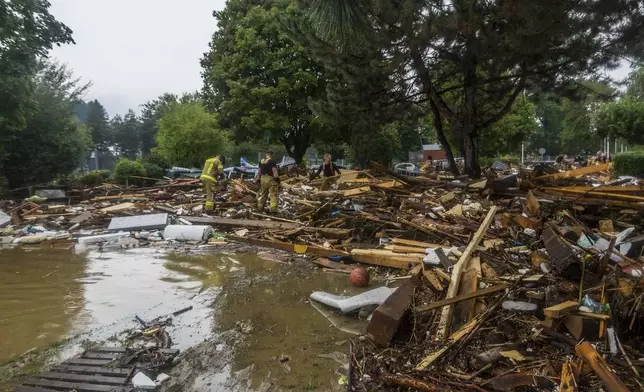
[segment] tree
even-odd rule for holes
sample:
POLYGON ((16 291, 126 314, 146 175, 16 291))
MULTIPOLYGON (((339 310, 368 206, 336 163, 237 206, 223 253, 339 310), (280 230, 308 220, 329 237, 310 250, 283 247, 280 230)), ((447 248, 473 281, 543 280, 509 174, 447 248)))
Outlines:
POLYGON ((399 64, 400 79, 408 79, 410 95, 416 96, 420 91, 429 101, 435 115, 450 123, 451 129, 462 141, 467 175, 479 177, 478 153, 479 135, 510 112, 515 101, 527 87, 554 88, 582 75, 592 75, 617 66, 624 56, 642 55, 641 43, 643 34, 644 10, 639 2, 628 0, 603 1, 555 0, 532 0, 519 2, 462 0, 455 2, 436 0, 359 0, 333 1, 311 0, 305 3, 321 36, 335 42, 348 43, 351 38, 342 35, 351 34, 362 24, 368 32, 364 37, 381 44, 382 50, 392 61, 399 64), (344 26, 352 21, 358 21, 358 27, 344 26))
POLYGON ((515 154, 521 149, 521 143, 529 139, 538 131, 539 125, 537 121, 536 109, 527 96, 522 94, 515 102, 510 112, 497 122, 493 124, 488 128, 483 130, 480 137, 481 141, 480 144, 481 148, 480 152, 481 156, 493 157, 502 155, 515 154))
POLYGON ((91 135, 93 145, 92 147, 100 152, 106 152, 108 148, 112 143, 111 136, 111 132, 108 114, 102 104, 98 100, 94 100, 87 103, 87 115, 85 123, 89 130, 91 135))
POLYGON ((639 100, 644 100, 644 65, 634 70, 629 76, 629 82, 626 94, 629 97, 639 100))
POLYGON ((59 175, 69 174, 78 167, 90 143, 89 135, 85 127, 79 123, 72 112, 72 105, 84 92, 88 86, 78 84, 78 80, 72 78, 72 74, 65 66, 52 63, 44 63, 41 67, 33 81, 35 87, 32 94, 33 101, 29 109, 24 115, 25 126, 10 138, 5 139, 1 145, 5 154, 4 171, 9 187, 14 188, 29 184, 35 184, 48 181, 59 175))
POLYGON ((156 136, 157 147, 153 150, 172 164, 189 167, 201 167, 206 159, 228 151, 228 142, 227 135, 219 127, 216 116, 207 112, 200 101, 181 104, 177 103, 170 106, 159 121, 159 132, 156 136))
POLYGON ((165 93, 158 98, 142 105, 141 122, 139 132, 141 143, 141 148, 143 156, 147 156, 149 154, 155 143, 155 138, 159 130, 158 122, 169 107, 178 102, 178 97, 173 94, 165 93))
POLYGON ((140 150, 141 146, 140 128, 142 124, 134 112, 130 109, 123 119, 118 115, 113 118, 111 122, 112 140, 115 147, 120 156, 128 158, 136 158, 140 150))
POLYGON ((0 173, 4 172, 3 163, 7 158, 8 151, 5 144, 14 142, 18 132, 26 126, 26 117, 29 110, 34 110, 34 76, 39 68, 39 60, 45 57, 50 49, 54 46, 73 42, 70 29, 55 19, 49 12, 49 2, 42 0, 0 0, 0 173))
POLYGON ((277 17, 297 18, 301 13, 287 2, 270 1, 230 0, 222 11, 215 11, 214 16, 218 22, 218 30, 214 33, 209 50, 201 61, 204 83, 203 94, 207 107, 218 114, 220 125, 230 131, 237 142, 248 140, 262 140, 282 143, 288 154, 299 164, 307 149, 323 130, 323 125, 310 110, 308 104, 309 97, 314 97, 323 92, 324 86, 321 66, 314 61, 303 46, 294 44, 280 27, 277 17))
POLYGON ((614 102, 605 104, 596 112, 595 123, 598 134, 603 137, 609 136, 616 138, 624 138, 628 143, 637 144, 644 144, 644 100, 638 100, 631 97, 626 97, 614 102))

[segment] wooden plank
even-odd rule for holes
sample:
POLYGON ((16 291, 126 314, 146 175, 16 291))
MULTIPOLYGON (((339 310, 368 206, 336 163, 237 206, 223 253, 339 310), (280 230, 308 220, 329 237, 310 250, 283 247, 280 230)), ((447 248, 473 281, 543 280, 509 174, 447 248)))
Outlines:
POLYGON ((568 178, 577 177, 590 174, 594 174, 603 171, 609 170, 610 165, 608 162, 607 164, 603 164, 585 167, 577 169, 564 172, 547 175, 541 176, 536 178, 537 180, 554 179, 568 178))
POLYGON ((590 343, 586 342, 582 342, 575 347, 576 353, 584 359, 584 360, 592 369, 602 381, 604 385, 609 392, 629 392, 630 388, 626 387, 610 366, 606 362, 590 343))
POLYGON ((133 209, 136 208, 136 204, 129 202, 125 203, 123 203, 107 207, 100 209, 101 212, 109 213, 110 212, 117 212, 129 209, 133 209))
POLYGON ((367 327, 367 336, 376 343, 382 346, 388 346, 398 330, 401 322, 409 307, 416 287, 419 283, 419 279, 415 276, 408 280, 391 295, 375 310, 367 327))
POLYGON ((54 380, 76 382, 81 382, 97 384, 116 385, 124 385, 128 381, 127 376, 120 375, 118 376, 106 376, 88 375, 68 373, 52 372, 45 372, 38 374, 37 378, 41 378, 54 380))
POLYGON ((422 263, 425 254, 413 254, 395 253, 391 251, 370 249, 355 249, 351 251, 351 258, 355 261, 367 264, 382 266, 393 268, 399 268, 403 269, 408 268, 411 263, 412 265, 422 263))
POLYGON ((446 246, 434 243, 423 242, 410 240, 399 238, 394 238, 390 241, 394 244, 402 245, 424 249, 429 248, 450 248, 450 246, 446 246))
POLYGON ((425 253, 425 248, 420 248, 408 246, 400 245, 389 245, 391 246, 387 246, 383 249, 392 251, 395 253, 416 253, 421 254, 425 253))
POLYGON ((545 316, 551 318, 555 319, 560 318, 564 316, 574 310, 579 309, 579 303, 576 301, 566 301, 559 304, 545 308, 543 310, 545 316))
POLYGON ((507 284, 502 284, 500 285, 494 286, 484 289, 475 291, 471 293, 465 294, 461 296, 453 297, 445 300, 437 301, 425 306, 416 307, 415 310, 417 312, 424 312, 463 301, 487 295, 495 293, 502 290, 510 286, 507 284))
POLYGON ((192 223, 201 224, 206 224, 218 226, 231 227, 261 228, 264 229, 278 229, 289 230, 301 227, 302 225, 292 223, 276 221, 255 220, 239 219, 234 219, 214 217, 188 216, 183 218, 192 223))
MULTIPOLYGON (((264 247, 277 249, 289 252, 295 252, 295 244, 283 242, 256 239, 236 236, 229 235, 227 238, 235 241, 248 243, 264 247)), ((304 253, 313 254, 325 257, 341 255, 350 255, 346 251, 330 249, 314 246, 307 246, 304 253)))
POLYGON ((566 361, 562 366, 560 386, 559 391, 562 392, 579 392, 578 385, 574 373, 572 369, 572 362, 566 361))
POLYGON ((427 280, 434 288, 437 292, 442 292, 444 289, 436 275, 434 271, 432 270, 426 270, 422 272, 424 276, 427 280))
POLYGON ((121 357, 121 353, 113 353, 105 352, 101 353, 95 352, 87 352, 82 355, 82 358, 91 359, 106 359, 108 360, 117 359, 121 357))
POLYGON ((95 384, 79 383, 60 381, 47 380, 45 379, 30 378, 24 382, 24 385, 31 386, 41 386, 49 388, 60 389, 67 391, 75 390, 77 392, 119 392, 127 390, 125 386, 121 388, 110 385, 99 385, 95 384))
POLYGON ((200 224, 204 224, 216 226, 253 228, 273 230, 291 230, 298 229, 310 233, 318 233, 323 235, 339 237, 348 237, 352 231, 348 229, 330 228, 307 227, 296 223, 277 221, 254 220, 240 219, 233 219, 214 217, 202 217, 186 216, 183 218, 192 223, 200 224))
MULTIPOLYGON (((497 206, 492 206, 487 215, 460 258, 453 268, 449 287, 445 298, 448 299, 456 296, 460 285, 461 275, 465 267, 469 262, 473 253, 478 247, 486 232, 493 220, 497 210, 497 206)), ((452 305, 446 305, 443 309, 439 323, 439 327, 436 336, 436 340, 441 340, 449 334, 453 309, 452 305)))
POLYGON ((16 387, 15 392, 60 392, 60 390, 57 390, 45 388, 26 386, 23 385, 21 386, 16 387))
POLYGON ((585 191, 570 189, 566 189, 551 187, 545 187, 540 189, 546 192, 555 192, 567 194, 582 195, 586 195, 589 197, 596 197, 612 199, 629 202, 644 202, 644 197, 640 196, 634 196, 623 194, 617 193, 613 193, 605 192, 600 190, 594 191, 585 191))
POLYGON ((65 372, 71 372, 92 375, 119 376, 127 376, 131 372, 131 368, 114 368, 95 366, 61 365, 56 365, 51 367, 50 371, 65 372))
POLYGON ((102 366, 110 363, 114 361, 110 360, 102 359, 94 359, 76 358, 72 358, 62 362, 65 364, 75 365, 88 366, 102 366))
MULTIPOLYGON (((474 307, 475 299, 469 299, 460 302, 454 305, 454 311, 452 325, 454 329, 458 329, 468 321, 472 319, 474 314, 474 307)), ((478 286, 477 272, 475 268, 470 268, 462 273, 461 283, 458 292, 458 296, 469 294, 475 292, 478 286)))

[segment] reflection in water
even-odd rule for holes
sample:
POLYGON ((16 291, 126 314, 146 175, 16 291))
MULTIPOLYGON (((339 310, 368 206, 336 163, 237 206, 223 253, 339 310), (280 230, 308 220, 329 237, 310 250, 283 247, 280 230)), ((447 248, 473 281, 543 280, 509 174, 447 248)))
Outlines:
POLYGON ((175 311, 193 305, 192 310, 175 317, 168 331, 176 347, 183 350, 204 340, 214 333, 238 329, 239 320, 253 328, 245 331, 240 346, 231 347, 231 359, 222 372, 212 371, 199 377, 212 391, 229 389, 216 389, 230 376, 250 367, 254 370, 250 376, 254 385, 269 381, 286 389, 300 390, 304 386, 330 390, 337 387, 336 362, 317 355, 347 351, 344 343, 351 335, 334 328, 329 321, 309 304, 308 297, 312 291, 321 290, 337 294, 356 294, 343 291, 348 288, 346 276, 323 273, 316 269, 298 268, 263 259, 255 254, 196 254, 173 253, 151 248, 141 248, 118 252, 99 253, 91 251, 83 255, 75 255, 66 250, 0 251, 0 363, 33 348, 42 348, 65 337, 75 336, 59 353, 62 359, 80 351, 79 343, 86 340, 97 342, 110 340, 124 330, 140 326, 134 321, 135 314, 145 320, 171 315, 175 311))
POLYGON ((50 249, 46 251, 14 249, 0 251, 0 363, 34 348, 46 347, 60 340, 72 329, 72 321, 83 307, 83 285, 79 279, 84 277, 85 257, 71 254, 68 250, 50 249))

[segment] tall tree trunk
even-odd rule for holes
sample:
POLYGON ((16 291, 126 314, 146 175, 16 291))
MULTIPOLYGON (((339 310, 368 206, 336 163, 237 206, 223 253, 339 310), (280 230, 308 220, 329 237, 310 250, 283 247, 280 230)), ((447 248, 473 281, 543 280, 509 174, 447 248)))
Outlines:
POLYGON ((445 135, 443 125, 442 119, 439 110, 437 106, 434 102, 430 100, 430 103, 433 115, 434 123, 438 140, 442 147, 445 149, 450 169, 450 171, 454 176, 458 176, 460 174, 453 155, 452 149, 445 135))
POLYGON ((463 133, 463 150, 465 161, 465 172, 470 178, 477 179, 481 177, 481 169, 478 160, 478 137, 477 133, 474 129, 473 131, 463 133))

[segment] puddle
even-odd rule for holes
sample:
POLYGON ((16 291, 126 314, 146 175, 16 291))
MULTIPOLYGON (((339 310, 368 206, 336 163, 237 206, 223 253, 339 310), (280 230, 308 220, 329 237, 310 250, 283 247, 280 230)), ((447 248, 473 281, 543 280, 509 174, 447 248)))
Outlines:
MULTIPOLYGON (((202 254, 170 253, 158 249, 140 248, 121 252, 74 254, 66 250, 7 250, 0 253, 0 364, 31 350, 39 350, 55 346, 54 355, 49 360, 60 360, 82 351, 80 344, 86 341, 110 343, 122 330, 137 327, 134 316, 149 320, 189 306, 194 308, 174 318, 168 330, 175 347, 183 351, 191 347, 200 347, 185 354, 189 357, 178 366, 183 383, 175 390, 190 391, 270 390, 337 390, 342 367, 332 358, 347 351, 347 340, 353 336, 332 326, 333 316, 319 312, 307 301, 311 291, 321 290, 339 294, 355 294, 356 290, 348 290, 346 275, 328 274, 307 266, 296 267, 269 260, 257 254, 202 254), (215 359, 218 366, 197 366, 215 359)), ((346 330, 364 329, 364 322, 354 320, 346 330)))

